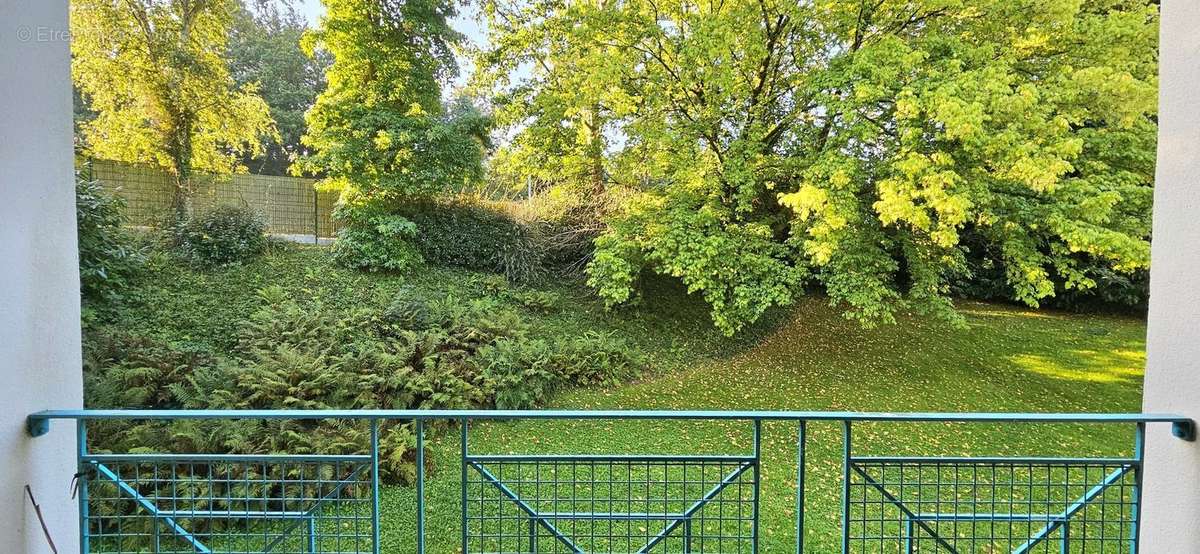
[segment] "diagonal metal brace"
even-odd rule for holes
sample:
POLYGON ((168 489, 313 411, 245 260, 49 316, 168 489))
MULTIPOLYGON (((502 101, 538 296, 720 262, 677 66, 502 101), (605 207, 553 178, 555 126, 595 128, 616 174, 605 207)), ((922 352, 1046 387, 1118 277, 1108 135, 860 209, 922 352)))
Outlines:
POLYGON ((746 462, 741 464, 726 476, 703 496, 689 507, 680 517, 676 518, 639 550, 638 554, 647 553, 655 546, 665 539, 676 529, 711 501, 726 488, 737 481, 743 473, 754 466, 758 462, 746 462))
POLYGON ((132 499, 155 518, 161 521, 178 536, 189 543, 196 552, 204 554, 211 554, 212 550, 179 524, 170 516, 162 515, 155 504, 123 480, 115 473, 102 463, 92 462, 100 475, 116 484, 119 490, 132 499))
POLYGON ((483 466, 481 463, 472 460, 467 462, 485 479, 531 518, 574 553, 583 554, 582 550, 545 518, 525 502, 514 492, 483 466))
MULTIPOLYGON (((893 495, 883 486, 867 473, 857 464, 851 462, 847 462, 853 470, 859 474, 870 485, 881 493, 889 502, 897 507, 908 518, 919 526, 924 530, 940 545, 947 549, 949 552, 957 554, 957 550, 937 533, 936 530, 931 527, 916 514, 912 511, 899 499, 893 495)), ((843 522, 843 525, 848 525, 848 522, 843 522)))
POLYGON ((356 477, 370 467, 370 464, 362 464, 357 467, 341 480, 335 488, 317 500, 309 510, 307 510, 303 518, 292 518, 295 520, 287 527, 270 543, 263 550, 264 554, 271 552, 279 544, 288 537, 303 524, 307 522, 311 524, 312 518, 327 502, 340 496, 340 493, 349 485, 354 482, 356 477))
POLYGON ((1032 535, 1030 539, 1013 551, 1013 554, 1025 554, 1029 552, 1037 545, 1043 541, 1056 530, 1065 525, 1067 521, 1106 491, 1110 487, 1119 482, 1128 473, 1133 470, 1134 466, 1128 465, 1116 469, 1074 502, 1055 520, 1048 523, 1041 529, 1032 535))

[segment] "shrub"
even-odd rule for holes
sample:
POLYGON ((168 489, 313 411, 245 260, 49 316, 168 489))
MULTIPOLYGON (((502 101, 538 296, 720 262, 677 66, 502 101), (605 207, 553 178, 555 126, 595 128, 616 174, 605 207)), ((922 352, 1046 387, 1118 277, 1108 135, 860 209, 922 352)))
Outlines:
MULTIPOLYGON (((607 384, 642 372, 645 363, 624 342, 596 332, 565 339, 532 340, 518 314, 494 299, 465 301, 451 296, 429 301, 405 289, 384 309, 343 309, 320 302, 297 303, 278 285, 259 290, 260 305, 238 329, 236 345, 227 358, 218 358, 203 351, 122 333, 89 332, 85 363, 89 408, 266 409, 462 409, 494 406, 511 408, 535 406, 563 386, 607 384)), ((190 421, 99 422, 93 437, 95 451, 211 452, 345 454, 360 451, 370 432, 365 422, 280 420, 190 421)), ((381 426, 381 469, 388 482, 407 482, 414 476, 412 423, 388 421, 381 426)))
POLYGON ((123 332, 104 329, 89 331, 84 346, 83 366, 85 382, 85 405, 90 408, 110 408, 179 409, 187 407, 189 395, 181 387, 187 386, 192 375, 206 367, 215 366, 215 359, 201 350, 170 345, 156 340, 123 332))
POLYGON ((589 331, 580 335, 561 339, 555 342, 555 351, 559 359, 559 367, 566 383, 573 386, 609 386, 637 377, 647 370, 646 359, 625 341, 611 334, 589 331))
POLYGON ((542 231, 538 236, 540 249, 544 252, 546 265, 568 275, 581 275, 594 254, 594 241, 605 229, 602 215, 611 211, 609 194, 597 197, 570 185, 560 185, 551 188, 532 198, 527 208, 529 219, 539 221, 542 231))
POLYGON ((190 218, 175 228, 175 244, 185 258, 199 265, 210 266, 226 265, 246 261, 261 254, 267 248, 266 221, 261 214, 247 207, 231 206, 218 206, 190 218))
POLYGON ((547 314, 556 310, 560 302, 560 298, 558 294, 552 291, 532 290, 514 292, 510 294, 513 300, 527 310, 537 313, 547 314))
POLYGON ((421 255, 413 243, 418 228, 410 220, 401 215, 389 211, 387 207, 377 202, 352 203, 340 205, 334 212, 334 217, 342 223, 333 248, 334 257, 340 263, 348 267, 373 271, 403 271, 422 261, 421 255))
POLYGON ((537 243, 535 229, 484 203, 462 198, 450 201, 428 201, 406 204, 400 212, 416 225, 415 243, 425 260, 434 264, 500 273, 513 282, 528 282, 536 279, 542 271, 542 255, 537 243))
POLYGON ((78 238, 81 295, 86 306, 89 302, 115 300, 144 257, 143 252, 135 246, 134 240, 121 226, 126 222, 123 214, 124 202, 118 197, 107 193, 98 182, 92 179, 88 171, 76 172, 76 211, 78 238))
POLYGON ((589 332, 578 337, 548 341, 503 339, 480 349, 477 361, 481 375, 494 395, 494 405, 501 409, 526 409, 541 403, 556 390, 565 386, 610 385, 640 374, 645 370, 645 360, 624 342, 606 334, 589 332))
MULTIPOLYGON (((1052 272, 1049 277, 1054 286, 1054 295, 1039 300, 1039 305, 1044 307, 1083 311, 1112 311, 1144 314, 1148 303, 1149 291, 1149 271, 1142 270, 1126 273, 1107 267, 1106 263, 1083 254, 1077 254, 1075 272, 1092 286, 1084 288, 1066 286, 1068 279, 1062 275, 1052 272)), ((1000 262, 995 261, 999 254, 987 251, 987 247, 972 233, 966 233, 963 240, 968 244, 966 261, 968 271, 963 277, 951 283, 951 292, 957 296, 976 299, 1011 302, 1015 292, 1006 275, 1007 268, 1000 262)))
POLYGON ((500 409, 526 409, 541 403, 561 382, 560 375, 556 372, 554 355, 549 344, 542 340, 502 340, 482 349, 476 362, 493 395, 495 406, 500 409))
POLYGON ((507 293, 510 288, 510 284, 504 276, 496 275, 486 275, 479 278, 479 283, 483 291, 492 295, 501 295, 507 293))

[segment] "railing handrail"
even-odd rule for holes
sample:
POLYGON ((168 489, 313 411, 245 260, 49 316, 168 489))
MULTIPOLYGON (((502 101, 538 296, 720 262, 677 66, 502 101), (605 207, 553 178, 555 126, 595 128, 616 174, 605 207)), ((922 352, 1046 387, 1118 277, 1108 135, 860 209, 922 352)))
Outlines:
POLYGON ((658 419, 757 420, 957 422, 1033 422, 1054 423, 1097 422, 1120 423, 1180 423, 1193 421, 1184 415, 1165 413, 1075 413, 1053 412, 888 412, 822 411, 698 410, 491 410, 486 409, 452 410, 331 409, 325 410, 297 409, 207 409, 202 410, 152 409, 70 409, 66 410, 42 410, 28 416, 35 420, 66 419, 354 419, 563 419, 658 419))
MULTIPOLYGON (((90 514, 89 480, 117 485, 118 498, 97 497, 98 506, 131 499, 154 519, 154 533, 123 532, 118 520, 116 538, 156 540, 159 523, 203 553, 215 535, 204 528, 191 529, 184 518, 226 515, 247 523, 255 518, 296 519, 275 536, 263 535, 267 551, 286 539, 307 519, 309 551, 317 551, 316 515, 325 503, 354 503, 362 514, 370 503, 369 526, 346 528, 356 546, 362 538, 375 554, 380 553, 380 424, 386 420, 413 421, 416 445, 416 553, 425 552, 424 428, 429 420, 459 421, 461 549, 505 536, 489 533, 486 521, 507 521, 512 525, 528 525, 530 546, 542 539, 562 542, 571 551, 582 551, 573 540, 575 522, 608 521, 610 535, 613 521, 662 521, 662 529, 642 535, 626 530, 626 540, 645 541, 644 552, 674 536, 691 546, 694 518, 701 521, 700 541, 707 537, 702 508, 731 502, 737 505, 736 530, 726 531, 723 510, 715 536, 758 552, 762 422, 792 422, 796 436, 796 552, 803 552, 807 422, 840 423, 842 430, 842 552, 851 552, 854 545, 877 540, 912 546, 916 534, 949 548, 941 521, 971 521, 973 542, 976 519, 988 526, 1009 521, 1008 541, 1013 543, 1011 520, 1029 521, 1029 532, 1014 535, 1021 545, 1015 552, 1027 552, 1061 530, 1062 551, 1068 551, 1067 540, 1093 540, 1137 550, 1145 438, 1150 424, 1170 424, 1175 437, 1195 441, 1196 423, 1183 415, 1155 413, 993 413, 704 410, 117 410, 73 409, 40 411, 27 416, 28 432, 35 437, 47 433, 53 419, 75 420, 81 490, 79 494, 82 552, 89 552, 90 534, 107 541, 112 523, 90 514), (355 464, 349 476, 317 480, 335 487, 319 493, 306 492, 303 470, 290 489, 267 486, 293 465, 308 462, 342 467, 346 456, 207 454, 93 454, 88 451, 87 429, 91 421, 182 420, 301 420, 343 419, 370 423, 369 455, 354 455, 355 464), (695 454, 473 454, 469 446, 470 421, 531 420, 728 421, 753 426, 752 444, 739 456, 695 454), (855 423, 1069 424, 1122 425, 1133 430, 1131 457, 928 457, 855 455, 852 433, 855 423), (199 506, 162 508, 155 498, 175 499, 176 467, 185 467, 183 479, 206 475, 238 473, 239 482, 259 480, 264 487, 240 492, 250 502, 272 490, 285 508, 288 501, 314 501, 295 509, 234 511, 203 505, 230 493, 202 493, 199 506), (1075 514, 1095 504, 1117 504, 1119 519, 1100 518, 1101 525, 1120 525, 1119 537, 1089 537, 1088 519, 1069 533, 1068 528, 1075 514), (585 509, 558 510, 560 479, 573 492, 581 485, 592 503, 585 509), (1053 498, 1018 498, 1013 489, 1043 487, 1062 491, 1062 503, 1053 498), (158 470, 142 470, 146 464, 168 464, 172 479, 160 480, 158 470), (344 487, 369 484, 369 494, 341 497, 344 487), (852 522, 879 521, 878 538, 852 522), (500 507, 516 507, 515 515, 485 511, 492 500, 500 507), (611 494, 625 466, 626 494, 611 494), (629 494, 636 482, 645 484, 644 502, 629 494), (608 501, 588 490, 608 484, 608 501), (662 482, 661 508, 649 490, 662 482), (674 498, 688 507, 678 513, 666 505, 674 498), (991 469, 992 480, 979 480, 981 465, 991 469), (670 483, 685 484, 682 492, 671 497, 670 483), (996 481, 996 468, 1009 473, 1008 482, 996 481), (959 509, 962 492, 968 496, 966 513, 959 509), (543 499, 543 475, 553 492, 543 499), (567 521, 573 531, 563 534, 559 519, 567 521), (607 466, 608 480, 597 474, 597 466, 607 466), (1028 485, 1022 485, 1016 474, 1028 474, 1028 485), (634 479, 634 467, 643 467, 644 475, 634 479), (259 471, 235 469, 250 463, 259 471), (584 466, 582 482, 576 475, 577 466, 584 466), (672 481, 671 466, 683 473, 672 481), (560 462, 571 469, 559 475, 560 462), (935 476, 933 481, 921 475, 927 470, 935 476), (885 519, 896 524, 885 531, 885 519), (952 500, 953 511, 941 509, 952 500)), ((344 533, 339 521, 328 540, 340 544, 344 533)), ((994 528, 986 527, 980 540, 993 541, 994 528)))
POLYGON ((1023 423, 1170 423, 1179 438, 1195 438, 1195 421, 1183 415, 1166 413, 1095 413, 981 412, 975 413, 925 412, 782 411, 742 410, 547 410, 393 410, 371 409, 292 410, 264 409, 162 410, 67 409, 38 411, 28 416, 28 430, 35 436, 46 433, 50 420, 215 419, 347 419, 458 420, 563 419, 791 421, 876 422, 1023 423))

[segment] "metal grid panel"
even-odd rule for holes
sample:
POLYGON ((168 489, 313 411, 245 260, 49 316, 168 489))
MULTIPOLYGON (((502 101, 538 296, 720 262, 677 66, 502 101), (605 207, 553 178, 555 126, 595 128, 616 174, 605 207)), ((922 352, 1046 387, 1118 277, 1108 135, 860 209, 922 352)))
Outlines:
POLYGON ((850 552, 863 553, 964 552, 1130 553, 1135 531, 1138 466, 1137 461, 1076 460, 1052 461, 1044 460, 876 458, 851 458, 847 501, 849 517, 844 526, 850 552))
POLYGON ((80 493, 86 497, 85 523, 87 527, 85 552, 106 553, 221 553, 270 552, 278 554, 336 553, 356 554, 373 552, 371 465, 370 457, 306 457, 146 456, 124 455, 120 456, 91 456, 84 458, 80 493))
POLYGON ((469 553, 668 552, 703 552, 754 553, 757 485, 757 461, 752 457, 587 456, 503 457, 468 457, 466 520, 469 553))
POLYGON ((424 423, 438 418, 459 422, 461 437, 462 544, 466 552, 757 552, 762 421, 797 422, 796 525, 799 537, 805 534, 807 422, 834 421, 843 424, 843 552, 1126 552, 1137 553, 1143 448, 1147 423, 1170 423, 1177 438, 1195 440, 1195 422, 1171 414, 983 414, 799 412, 517 411, 451 410, 54 410, 29 415, 26 431, 34 437, 48 433, 50 419, 74 419, 81 470, 79 494, 83 552, 151 552, 157 537, 160 552, 378 552, 378 421, 402 419, 417 420, 416 552, 424 552, 424 423), (368 456, 157 454, 100 455, 87 453, 87 421, 147 419, 354 419, 373 423, 368 456), (469 455, 469 419, 500 419, 748 421, 754 424, 753 453, 743 456, 663 455, 469 455), (1080 423, 1137 424, 1129 458, 929 457, 864 456, 853 453, 851 427, 854 422, 1080 423), (288 502, 326 498, 331 505, 289 517, 288 502), (315 522, 301 543, 287 525, 297 517, 315 522), (305 491, 305 483, 346 484, 326 495, 305 491), (329 476, 297 469, 310 466, 333 468, 329 476), (263 505, 256 517, 236 506, 263 505), (160 503, 183 501, 186 513, 160 503), (319 537, 313 547, 306 537, 319 537))

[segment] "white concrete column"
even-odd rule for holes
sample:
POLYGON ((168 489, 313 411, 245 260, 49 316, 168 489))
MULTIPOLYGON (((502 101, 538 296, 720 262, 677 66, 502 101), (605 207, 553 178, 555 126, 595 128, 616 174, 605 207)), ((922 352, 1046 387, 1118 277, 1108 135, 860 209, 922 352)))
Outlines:
POLYGON ((74 425, 58 423, 48 435, 34 439, 25 434, 25 415, 41 409, 82 406, 79 290, 73 184, 72 120, 67 0, 0 0, 0 553, 10 554, 50 552, 39 521, 23 488, 28 484, 39 502, 50 533, 61 554, 78 553, 77 503, 70 499, 70 481, 75 471, 74 425))
MULTIPOLYGON (((1162 7, 1160 50, 1160 121, 1154 215, 1148 342, 1148 356, 1143 409, 1148 412, 1176 412, 1200 420, 1200 3, 1196 0, 1165 0, 1162 7)), ((1160 427, 1148 434, 1141 551, 1145 553, 1200 553, 1200 442, 1186 442, 1171 437, 1167 429, 1160 427)))

